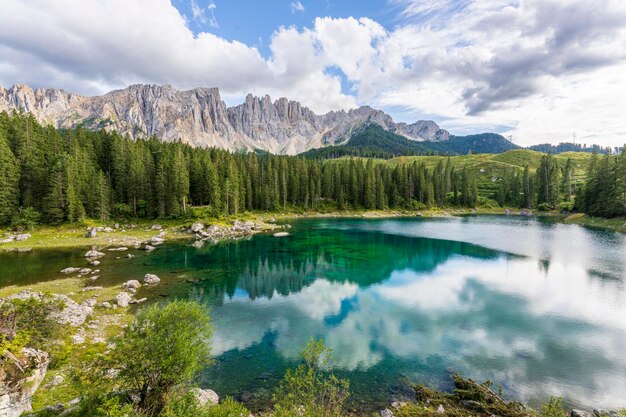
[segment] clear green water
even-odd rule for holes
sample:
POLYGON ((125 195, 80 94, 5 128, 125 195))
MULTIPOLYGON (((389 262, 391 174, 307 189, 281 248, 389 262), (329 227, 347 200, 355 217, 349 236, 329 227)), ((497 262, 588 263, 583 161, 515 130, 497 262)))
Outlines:
MULTIPOLYGON (((137 250, 135 259, 115 259, 115 253, 104 256, 98 285, 112 285, 153 272, 164 280, 152 293, 158 300, 177 297, 201 300, 211 306, 215 329, 213 348, 217 362, 202 375, 202 384, 247 402, 253 408, 263 406, 287 367, 295 364, 298 352, 311 337, 322 338, 335 351, 335 372, 351 379, 354 409, 379 409, 391 400, 410 395, 407 379, 447 389, 452 371, 479 380, 489 379, 502 386, 506 395, 535 405, 553 395, 562 395, 571 406, 626 407, 626 240, 623 235, 594 231, 577 226, 545 223, 534 219, 483 216, 449 219, 312 219, 293 222, 292 236, 283 239, 261 234, 250 239, 195 248, 186 243, 170 243, 149 254, 137 250)), ((0 255, 0 285, 58 278, 60 268, 85 265, 81 249, 0 255)))

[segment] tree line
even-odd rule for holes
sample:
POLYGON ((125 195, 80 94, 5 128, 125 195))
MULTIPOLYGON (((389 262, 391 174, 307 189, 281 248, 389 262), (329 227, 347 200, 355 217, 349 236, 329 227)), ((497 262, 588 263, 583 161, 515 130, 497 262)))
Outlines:
POLYGON ((200 213, 213 216, 232 215, 251 210, 275 211, 296 208, 305 210, 348 209, 416 209, 452 206, 474 207, 491 199, 504 206, 557 208, 562 201, 570 203, 578 196, 579 208, 601 215, 617 215, 624 202, 624 156, 594 156, 584 197, 578 188, 572 189, 573 167, 570 163, 562 170, 551 155, 546 155, 536 173, 517 169, 504 170, 498 179, 495 193, 479 196, 479 175, 476 168, 452 165, 451 159, 440 159, 435 167, 416 162, 393 165, 380 160, 358 158, 334 160, 309 159, 299 156, 283 156, 253 153, 235 153, 213 148, 194 148, 179 142, 163 142, 153 137, 136 140, 103 130, 95 132, 80 128, 65 130, 40 125, 29 113, 0 113, 0 224, 42 221, 49 224, 78 221, 84 219, 181 217, 200 213), (611 210, 606 211, 599 208, 607 198, 611 200, 611 210), (608 180, 614 187, 604 187, 608 180))

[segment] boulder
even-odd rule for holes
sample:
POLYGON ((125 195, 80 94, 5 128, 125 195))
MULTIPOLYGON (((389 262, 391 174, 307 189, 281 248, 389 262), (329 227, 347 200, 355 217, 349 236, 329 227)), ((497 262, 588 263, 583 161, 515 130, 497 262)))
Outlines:
POLYGON ((194 233, 197 233, 201 231, 205 228, 205 225, 203 223, 197 222, 195 224, 194 222, 190 228, 190 231, 194 233))
POLYGON ((5 372, 0 373, 0 416, 9 417, 18 417, 23 413, 32 410, 31 401, 32 396, 41 383, 45 376, 49 362, 49 357, 47 353, 39 350, 28 348, 23 348, 19 358, 11 354, 5 354, 5 372))
POLYGON ((73 267, 67 267, 69 268, 65 268, 59 272, 66 274, 70 274, 78 272, 82 269, 81 268, 73 267))
POLYGON ((31 236, 31 234, 27 233, 23 234, 19 234, 15 236, 15 240, 18 241, 23 241, 29 239, 31 236))
POLYGON ((126 247, 118 247, 114 248, 109 248, 108 251, 126 251, 129 249, 126 247))
POLYGON ((440 404, 437 409, 436 412, 439 414, 443 414, 445 413, 445 409, 444 409, 443 405, 440 404))
POLYGON ((162 239, 164 238, 157 236, 155 236, 150 239, 150 244, 153 245, 159 245, 163 243, 164 243, 165 239, 162 239))
POLYGON ((86 343, 85 342, 85 339, 83 335, 77 334, 75 334, 71 336, 72 343, 75 345, 82 344, 86 343))
POLYGON ((121 307, 127 307, 129 304, 131 300, 131 296, 129 293, 125 292, 121 292, 116 295, 116 303, 121 307))
POLYGON ((97 228, 87 228, 87 235, 85 235, 89 238, 95 238, 97 234, 97 228))
POLYGON ((93 307, 86 302, 81 304, 77 303, 65 295, 55 295, 55 298, 62 300, 65 306, 65 308, 58 312, 52 314, 53 317, 58 323, 77 327, 83 324, 89 315, 90 316, 93 312, 93 307))
POLYGON ((90 268, 81 268, 78 272, 81 274, 88 274, 92 272, 92 269, 90 268))
POLYGON ((95 258, 104 256, 105 254, 101 252, 95 250, 91 250, 85 253, 87 254, 83 255, 87 258, 95 258))
POLYGON ((290 233, 286 232, 278 232, 273 234, 273 237, 286 237, 290 235, 290 233))
POLYGON ((93 266, 97 266, 100 265, 100 261, 96 260, 92 261, 88 263, 93 266))
POLYGON ((160 282, 160 278, 157 275, 148 273, 148 274, 145 275, 143 281, 145 284, 152 285, 156 284, 160 282))
POLYGON ((119 229, 120 227, 119 223, 115 223, 114 225, 114 229, 119 229))
POLYGON ((129 280, 122 284, 122 287, 125 289, 136 289, 140 287, 141 287, 141 283, 137 280, 129 280))
POLYGON ((193 393, 197 402, 200 406, 211 405, 215 405, 219 403, 219 398, 218 394, 214 391, 210 389, 193 388, 191 392, 193 393))
POLYGON ((154 251, 152 250, 157 249, 153 246, 149 245, 145 245, 144 250, 149 251, 154 251))
POLYGON ((103 230, 103 232, 109 233, 113 232, 113 229, 110 227, 105 227, 103 230))
POLYGON ((380 416, 383 417, 394 417, 394 413, 389 409, 384 409, 380 411, 380 416))
POLYGON ((151 227, 152 230, 162 230, 163 227, 161 225, 157 224, 153 224, 151 227))

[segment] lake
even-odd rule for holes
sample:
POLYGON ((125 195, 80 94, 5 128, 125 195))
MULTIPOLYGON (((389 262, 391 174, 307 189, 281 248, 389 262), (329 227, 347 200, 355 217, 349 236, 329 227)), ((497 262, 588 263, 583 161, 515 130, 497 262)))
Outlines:
MULTIPOLYGON (((538 405, 552 395, 563 396, 569 405, 584 407, 626 407, 626 236, 524 217, 474 216, 455 218, 331 219, 305 219, 292 222, 291 236, 282 239, 267 235, 195 248, 188 242, 169 243, 150 253, 135 250, 136 259, 116 259, 112 253, 102 258, 100 285, 115 285, 130 279, 140 279, 147 271, 161 276, 163 284, 146 292, 158 299, 186 298, 204 301, 210 308, 215 327, 213 342, 216 363, 202 375, 201 384, 246 402, 252 408, 264 406, 287 367, 296 365, 299 352, 311 337, 323 339, 334 352, 334 372, 351 380, 352 408, 374 410, 385 407, 391 399, 410 397, 409 380, 444 389, 451 388, 450 374, 455 373, 478 380, 492 380, 496 391, 500 385, 506 397, 538 405)), ((0 286, 58 278, 60 268, 84 265, 83 248, 0 255, 0 286)))

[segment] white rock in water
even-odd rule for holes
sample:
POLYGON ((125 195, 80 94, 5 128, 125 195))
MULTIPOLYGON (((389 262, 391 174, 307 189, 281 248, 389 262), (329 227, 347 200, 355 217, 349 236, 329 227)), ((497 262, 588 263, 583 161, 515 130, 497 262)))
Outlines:
POLYGON ((161 244, 166 240, 161 237, 157 236, 155 236, 150 239, 150 243, 153 245, 157 245, 161 244))
POLYGON ((116 297, 116 303, 121 307, 127 307, 129 304, 131 300, 131 295, 126 292, 120 292, 116 297))
POLYGON ((144 283, 149 285, 156 284, 160 282, 160 279, 157 275, 153 274, 146 274, 144 277, 143 281, 144 283))
POLYGON ((96 266, 100 265, 100 261, 96 260, 93 261, 92 262, 91 260, 90 265, 95 266, 96 266))
POLYGON ((62 273, 66 274, 70 274, 78 272, 82 269, 81 268, 73 267, 69 267, 59 271, 62 273))
POLYGON ((108 251, 126 251, 129 249, 126 247, 119 247, 115 248, 109 248, 108 251))
POLYGON ((208 404, 215 405, 219 403, 219 398, 218 394, 214 391, 210 389, 193 388, 191 392, 192 392, 195 397, 197 402, 200 406, 204 406, 208 404))
POLYGON ((104 253, 94 250, 89 250, 84 256, 88 258, 92 258, 101 257, 105 255, 104 253))
POLYGON ((92 272, 92 269, 90 268, 83 268, 79 270, 79 273, 82 274, 88 274, 92 272))
POLYGON ((153 246, 149 245, 145 245, 144 250, 149 251, 150 251, 157 249, 153 246))
POLYGON ((290 233, 286 232, 278 232, 273 234, 274 237, 286 237, 290 235, 290 233))

